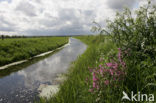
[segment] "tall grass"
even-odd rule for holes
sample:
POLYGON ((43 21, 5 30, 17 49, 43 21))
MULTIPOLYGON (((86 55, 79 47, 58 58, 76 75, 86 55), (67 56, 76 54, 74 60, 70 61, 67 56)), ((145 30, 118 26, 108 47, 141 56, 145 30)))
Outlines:
POLYGON ((8 39, 0 40, 0 66, 13 62, 18 61, 24 59, 26 59, 41 53, 51 50, 53 50, 63 45, 68 42, 68 38, 66 37, 43 37, 39 38, 22 38, 8 39))

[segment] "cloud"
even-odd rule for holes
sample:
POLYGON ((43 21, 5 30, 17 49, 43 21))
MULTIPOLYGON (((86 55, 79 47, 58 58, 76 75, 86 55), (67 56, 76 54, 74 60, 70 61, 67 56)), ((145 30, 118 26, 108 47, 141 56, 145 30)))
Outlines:
POLYGON ((107 3, 109 7, 113 9, 122 10, 124 6, 131 8, 134 8, 132 7, 136 4, 137 0, 107 0, 107 3))
POLYGON ((47 19, 44 18, 40 20, 40 25, 41 25, 45 28, 39 29, 30 29, 26 31, 26 34, 30 34, 33 35, 31 34, 40 35, 74 35, 90 33, 91 22, 93 18, 92 17, 94 15, 93 11, 89 10, 85 10, 83 11, 79 9, 78 10, 76 9, 62 9, 58 11, 58 17, 54 17, 49 14, 46 13, 47 19), (88 19, 90 21, 85 21, 88 19), (90 17, 88 17, 89 15, 90 17))
POLYGON ((22 1, 17 5, 17 6, 15 10, 19 11, 27 15, 28 16, 36 16, 36 11, 34 6, 28 2, 22 1))
POLYGON ((90 25, 89 23, 84 25, 82 21, 75 21, 75 19, 72 21, 68 21, 68 18, 67 21, 62 20, 62 24, 61 22, 61 18, 58 23, 59 24, 55 26, 57 27, 53 27, 53 25, 57 22, 52 23, 54 22, 51 22, 47 23, 49 22, 44 22, 44 26, 46 26, 46 28, 44 29, 30 29, 26 31, 26 34, 29 35, 34 35, 32 34, 37 35, 60 35, 58 36, 63 35, 75 35, 86 34, 90 33, 90 25))
POLYGON ((5 19, 3 16, 0 16, 0 21, 1 25, 14 26, 14 24, 13 24, 10 22, 9 22, 6 20, 5 19))
POLYGON ((14 29, 15 25, 13 23, 9 22, 2 16, 0 16, 0 25, 1 23, 0 27, 0 31, 6 31, 11 32, 15 31, 15 27, 14 29))
POLYGON ((6 2, 10 3, 12 1, 10 0, 0 0, 0 2, 8 1, 6 2))
POLYGON ((0 31, 4 31, 13 32, 14 30, 14 29, 10 27, 0 26, 0 31))
POLYGON ((91 34, 90 30, 92 26, 92 22, 95 21, 99 23, 103 26, 105 26, 105 24, 104 20, 107 19, 113 19, 115 14, 116 10, 122 10, 123 6, 127 6, 131 8, 136 8, 138 4, 139 5, 143 4, 143 0, 84 0, 33 0, 0 0, 0 32, 6 31, 6 34, 11 35, 13 31, 15 34, 24 35, 68 35, 87 34, 91 34))

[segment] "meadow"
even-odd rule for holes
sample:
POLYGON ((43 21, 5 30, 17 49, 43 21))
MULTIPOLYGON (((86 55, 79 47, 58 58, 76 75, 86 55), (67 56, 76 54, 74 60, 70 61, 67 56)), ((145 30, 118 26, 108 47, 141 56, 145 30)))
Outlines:
POLYGON ((81 36, 76 38, 80 40, 88 45, 88 47, 84 54, 79 57, 71 66, 68 73, 66 74, 67 78, 64 83, 60 85, 60 91, 55 95, 49 99, 41 98, 40 102, 43 103, 119 103, 124 102, 128 103, 137 102, 155 102, 154 94, 156 96, 156 34, 156 23, 155 25, 156 17, 156 7, 151 5, 149 1, 149 4, 140 8, 135 12, 137 17, 133 18, 130 10, 126 8, 123 13, 117 13, 116 18, 113 20, 107 22, 108 31, 98 26, 93 27, 93 31, 98 31, 100 35, 94 36, 81 36), (122 98, 126 93, 130 98, 122 98))
POLYGON ((52 50, 53 50, 61 46, 62 46, 68 42, 68 37, 36 37, 34 38, 9 38, 3 39, 5 40, 0 39, 0 66, 1 66, 14 62, 25 59, 27 59, 34 56, 39 54, 42 53, 52 50))

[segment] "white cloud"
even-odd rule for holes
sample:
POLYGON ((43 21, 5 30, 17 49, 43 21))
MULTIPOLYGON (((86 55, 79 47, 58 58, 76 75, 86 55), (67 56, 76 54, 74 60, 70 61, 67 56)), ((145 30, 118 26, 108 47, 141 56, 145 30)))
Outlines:
POLYGON ((23 13, 27 15, 28 16, 37 16, 36 13, 36 11, 34 5, 31 4, 31 3, 23 1, 22 1, 17 5, 16 9, 17 11, 21 11, 21 13, 23 13))
POLYGON ((123 9, 124 6, 131 8, 133 8, 133 7, 135 4, 137 0, 107 0, 107 3, 110 8, 116 9, 120 10, 123 9))
POLYGON ((113 19, 116 10, 121 10, 124 5, 125 5, 132 8, 138 7, 136 6, 144 4, 144 0, 133 0, 131 1, 123 0, 74 0, 0 0, 0 32, 2 33, 9 34, 30 35, 52 35, 83 34, 88 34, 90 33, 90 29, 93 21, 97 21, 101 24, 105 24, 104 21, 106 19, 113 19))

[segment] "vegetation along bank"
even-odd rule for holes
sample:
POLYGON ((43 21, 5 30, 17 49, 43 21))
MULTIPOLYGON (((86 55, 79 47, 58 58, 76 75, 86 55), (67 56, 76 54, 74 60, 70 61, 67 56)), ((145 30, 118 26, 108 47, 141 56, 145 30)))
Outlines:
POLYGON ((0 66, 1 66, 14 62, 21 60, 27 59, 34 56, 39 54, 42 53, 53 50, 61 46, 62 46, 68 42, 68 37, 40 37, 36 38, 9 38, 2 40, 1 38, 0 43, 0 66))

